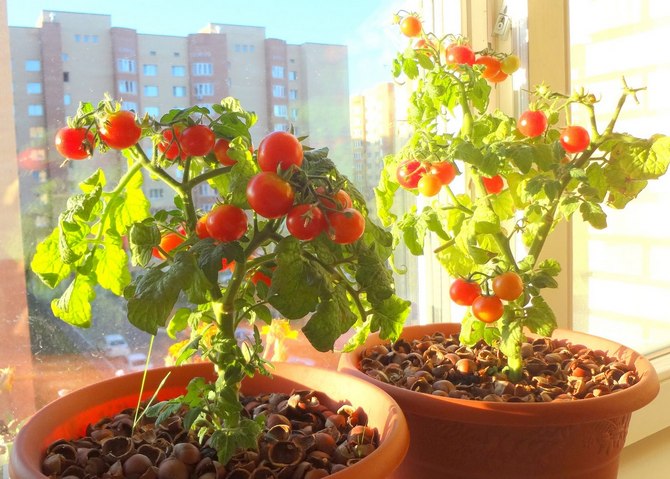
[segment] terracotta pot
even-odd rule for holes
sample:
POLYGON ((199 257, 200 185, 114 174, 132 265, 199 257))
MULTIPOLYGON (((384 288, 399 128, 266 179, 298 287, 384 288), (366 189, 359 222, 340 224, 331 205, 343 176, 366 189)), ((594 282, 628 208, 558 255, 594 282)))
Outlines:
MULTIPOLYGON (((371 335, 365 345, 350 353, 341 356, 339 370, 364 379, 387 391, 402 407, 410 428, 410 449, 404 461, 392 477, 405 479, 441 478, 554 479, 616 479, 619 457, 624 444, 631 413, 649 403, 659 391, 658 377, 650 363, 636 352, 621 345, 601 338, 565 330, 557 330, 553 336, 597 350, 602 350, 628 364, 634 364, 641 377, 639 383, 623 391, 601 397, 572 401, 544 403, 501 403, 454 399, 423 394, 383 383, 367 376, 357 368, 363 347, 384 343, 377 335, 371 335)), ((461 325, 453 323, 406 327, 401 336, 409 341, 439 331, 447 335, 458 332, 461 325)))
MULTIPOLYGON (((293 364, 277 363, 272 378, 258 375, 243 382, 242 391, 249 396, 269 392, 280 392, 289 393, 294 390, 314 389, 325 393, 332 402, 331 406, 347 403, 362 407, 368 415, 370 425, 378 428, 381 440, 380 447, 364 459, 341 471, 329 476, 335 479, 371 478, 386 479, 400 463, 408 449, 409 439, 407 425, 402 412, 394 400, 381 390, 366 382, 329 370, 293 364)), ((141 372, 106 380, 78 390, 47 405, 32 416, 21 429, 15 440, 11 454, 9 467, 10 477, 17 479, 48 479, 39 470, 46 446, 60 438, 73 438, 83 436, 87 425, 114 414, 125 408, 136 406, 142 376, 141 372)), ((150 370, 147 375, 146 398, 150 397, 169 371, 170 375, 158 395, 160 400, 172 398, 184 393, 187 384, 194 377, 216 378, 211 364, 205 363, 172 368, 161 368, 150 370)))

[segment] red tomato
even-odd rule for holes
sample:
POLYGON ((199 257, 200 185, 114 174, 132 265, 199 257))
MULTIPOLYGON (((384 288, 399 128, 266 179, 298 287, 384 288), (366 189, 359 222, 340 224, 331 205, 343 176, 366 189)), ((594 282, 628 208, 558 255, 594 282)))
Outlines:
POLYGON ((427 171, 425 166, 417 160, 412 159, 405 161, 399 165, 396 171, 396 179, 401 186, 407 189, 413 189, 417 187, 420 179, 427 171))
POLYGON ((481 289, 479 284, 475 282, 466 280, 461 278, 457 278, 452 283, 450 287, 450 298, 457 304, 464 306, 470 306, 476 297, 478 297, 481 293, 481 289))
POLYGON ((316 192, 318 199, 323 207, 327 209, 342 209, 351 208, 353 205, 350 195, 344 190, 340 189, 331 197, 327 194, 325 187, 321 186, 316 188, 316 192))
POLYGON ((442 185, 447 185, 452 182, 456 175, 456 169, 452 162, 444 161, 446 162, 437 162, 430 165, 429 173, 433 175, 438 177, 442 185))
POLYGON ((214 154, 216 158, 222 165, 227 166, 233 166, 237 161, 229 157, 227 153, 229 148, 229 141, 223 138, 219 138, 215 143, 213 148, 214 154))
POLYGON ((492 283, 493 293, 502 300, 513 301, 520 297, 523 292, 524 288, 523 282, 520 276, 516 272, 508 271, 493 278, 492 283))
POLYGON ((183 126, 179 125, 174 126, 174 127, 163 130, 162 135, 163 139, 157 145, 158 150, 169 160, 181 160, 186 156, 181 152, 180 139, 183 126))
POLYGON ((227 258, 222 258, 222 267, 219 271, 230 270, 231 272, 235 270, 235 261, 228 262, 227 258))
POLYGON ((194 125, 184 129, 179 140, 182 150, 182 156, 205 156, 211 151, 214 146, 216 138, 212 130, 207 125, 194 125))
MULTIPOLYGON (((164 252, 168 253, 177 248, 180 244, 184 242, 184 238, 178 234, 173 232, 167 232, 161 239, 160 243, 160 247, 164 252)), ((161 251, 157 248, 153 248, 152 253, 154 257, 161 259, 165 259, 165 257, 161 251)))
POLYGON ((492 77, 487 80, 491 82, 492 83, 499 83, 507 79, 508 75, 504 71, 500 70, 492 77))
POLYGON ((452 44, 447 48, 446 53, 446 59, 447 63, 454 64, 466 64, 472 66, 475 62, 475 55, 471 48, 466 45, 462 45, 452 44))
POLYGON ((287 132, 277 131, 266 135, 261 141, 258 147, 257 158, 259 166, 262 171, 273 172, 277 172, 278 168, 285 170, 289 168, 293 165, 300 167, 303 161, 303 149, 301 144, 295 136, 287 132))
POLYGON ((295 238, 306 241, 309 241, 319 236, 327 227, 326 219, 322 211, 318 206, 309 204, 301 204, 293 207, 287 215, 286 224, 288 230, 295 238))
POLYGON ((250 280, 254 285, 255 286, 260 282, 266 283, 265 284, 269 287, 270 287, 272 282, 271 277, 267 275, 261 271, 257 271, 251 276, 250 280))
POLYGON ((483 322, 490 323, 497 321, 504 314, 504 307, 502 301, 496 296, 483 296, 479 295, 472 303, 472 312, 475 317, 483 322))
POLYGON ((540 110, 527 110, 520 115, 517 122, 517 128, 522 135, 533 138, 542 135, 546 131, 548 124, 546 114, 540 110))
POLYGON ((420 178, 417 186, 419 191, 423 196, 430 197, 437 195, 442 187, 442 183, 438 176, 431 173, 427 173, 420 178))
POLYGON ((361 213, 357 210, 352 208, 348 208, 341 211, 332 211, 327 214, 328 222, 330 226, 329 230, 329 234, 332 241, 339 244, 349 244, 354 242, 362 236, 365 230, 365 219, 361 213))
POLYGON ((561 132, 559 140, 565 151, 569 153, 578 153, 585 150, 590 145, 590 137, 588 131, 584 128, 577 125, 565 127, 561 132))
POLYGON ((206 223, 207 230, 210 236, 216 240, 223 242, 235 241, 241 238, 247 232, 247 216, 243 209, 236 206, 228 204, 221 204, 216 206, 208 213, 206 223))
POLYGON ((404 18, 400 23, 400 27, 401 31, 405 36, 410 37, 415 37, 421 34, 422 29, 422 25, 420 20, 414 15, 411 15, 404 18))
POLYGON ((121 110, 109 114, 103 121, 98 130, 101 139, 105 144, 111 148, 121 150, 134 145, 139 141, 141 134, 141 127, 137 124, 135 114, 129 111, 121 110))
POLYGON ((500 175, 496 175, 492 177, 482 177, 483 184, 487 192, 491 194, 496 194, 501 192, 504 187, 504 183, 502 178, 500 175))
POLYGON ((501 62, 496 58, 492 56, 488 55, 478 57, 473 64, 484 65, 484 69, 482 72, 482 77, 489 80, 496 76, 501 70, 501 62))
POLYGON ((58 130, 55 137, 55 146, 57 151, 63 156, 72 160, 81 160, 90 157, 95 146, 95 138, 92 132, 86 128, 73 128, 65 127, 58 130))
POLYGON ((202 239, 210 237, 210 235, 207 229, 207 224, 206 226, 207 219, 207 215, 205 215, 201 217, 197 220, 195 231, 198 238, 202 239))
POLYGON ((293 205, 295 194, 291 185, 274 172, 263 171, 251 178, 247 186, 246 192, 247 200, 252 209, 260 215, 270 219, 274 218, 278 218, 288 213, 293 205))

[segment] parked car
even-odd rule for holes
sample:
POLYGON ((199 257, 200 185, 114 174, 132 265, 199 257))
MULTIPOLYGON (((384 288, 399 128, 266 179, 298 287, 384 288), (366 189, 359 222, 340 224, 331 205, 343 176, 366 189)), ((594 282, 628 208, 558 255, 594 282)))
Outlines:
POLYGON ((150 368, 154 366, 151 363, 147 364, 147 356, 143 353, 131 353, 126 356, 126 362, 123 368, 117 370, 115 374, 117 376, 123 375, 132 372, 140 371, 144 371, 145 367, 150 368))
POLYGON ((111 334, 109 335, 105 335, 102 339, 99 346, 103 353, 109 358, 127 356, 131 354, 130 348, 125 338, 119 334, 111 334))

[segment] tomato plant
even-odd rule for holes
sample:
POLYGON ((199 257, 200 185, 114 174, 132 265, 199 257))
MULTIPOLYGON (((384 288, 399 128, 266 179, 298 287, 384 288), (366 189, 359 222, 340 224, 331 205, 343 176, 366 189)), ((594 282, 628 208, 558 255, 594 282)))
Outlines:
POLYGON ((277 174, 269 171, 265 171, 257 174, 249 180, 246 190, 246 195, 248 203, 255 212, 266 218, 271 219, 278 218, 286 215, 293 205, 295 193, 290 183, 283 179, 277 174))
POLYGON ((484 55, 477 58, 474 63, 476 65, 483 65, 484 69, 482 72, 482 77, 489 80, 495 77, 501 70, 501 62, 495 57, 488 55, 484 55))
POLYGON ((344 189, 340 189, 332 195, 328 195, 326 188, 320 186, 315 189, 318 200, 323 207, 328 210, 333 209, 342 209, 351 208, 353 204, 351 197, 344 189))
POLYGON ((170 160, 180 160, 187 156, 182 153, 180 143, 181 133, 183 128, 180 124, 173 127, 162 130, 162 139, 157 146, 158 151, 164 155, 164 157, 170 160))
POLYGON ((520 115, 517 121, 517 128, 522 135, 533 138, 542 135, 546 130, 548 125, 548 121, 545 113, 540 110, 527 110, 520 115))
POLYGON ((262 271, 258 270, 258 271, 254 272, 251 277, 250 280, 256 287, 259 282, 261 282, 265 283, 268 287, 270 287, 272 283, 272 277, 266 274, 262 271))
POLYGON ((407 189, 412 189, 416 188, 420 179, 427 171, 425 166, 417 160, 407 160, 399 165, 396 171, 396 179, 401 186, 407 189))
POLYGON ((288 132, 276 131, 264 137, 258 147, 257 156, 258 165, 262 171, 271 172, 277 172, 278 169, 287 170, 293 165, 297 167, 301 167, 303 160, 303 149, 301 143, 295 136, 288 132))
POLYGON ((217 139, 214 145, 213 150, 215 157, 222 165, 226 166, 230 166, 235 165, 236 161, 228 156, 228 152, 230 143, 227 139, 223 138, 217 139))
POLYGON ((480 295, 474 299, 471 307, 473 315, 478 319, 486 323, 491 323, 496 321, 501 318, 504 312, 504 305, 499 297, 492 295, 480 295))
POLYGON ((481 177, 481 179, 487 192, 490 194, 497 194, 502 191, 504 187, 504 183, 502 178, 500 175, 496 175, 492 177, 481 177))
POLYGON ((436 162, 431 164, 429 169, 429 173, 437 177, 440 181, 442 185, 449 185, 453 180, 456 176, 457 173, 456 168, 453 163, 447 161, 443 162, 436 162))
POLYGON ((559 141, 566 152, 571 153, 578 153, 583 151, 590 145, 590 136, 588 132, 584 127, 578 125, 566 126, 562 131, 561 130, 559 141))
POLYGON ((339 244, 349 244, 358 240, 364 233, 366 224, 365 219, 361 213, 357 210, 352 208, 348 208, 340 211, 332 211, 327 214, 327 218, 329 225, 329 234, 332 241, 339 244))
POLYGON ((183 130, 179 139, 183 156, 205 156, 213 149, 216 140, 214 133, 208 126, 199 124, 188 127, 183 130))
POLYGON ((87 128, 75 128, 65 127, 58 130, 55 137, 55 146, 57 151, 63 156, 72 160, 81 160, 90 157, 95 146, 95 138, 93 133, 87 128))
POLYGON ((169 232, 162 236, 159 246, 161 248, 153 248, 152 253, 156 258, 163 259, 167 258, 162 252, 169 253, 180 245, 184 242, 184 237, 174 232, 169 232))
POLYGON ((195 231, 198 238, 202 239, 210 237, 210 235, 207 229, 207 215, 202 215, 198 220, 196 224, 195 231))
POLYGON ((453 44, 448 47, 446 51, 446 59, 447 63, 452 64, 456 64, 461 65, 466 64, 472 66, 475 62, 475 55, 473 51, 469 46, 465 45, 453 44))
POLYGON ((502 300, 513 301, 520 297, 524 290, 524 286, 522 278, 515 272, 509 271, 494 277, 492 281, 492 287, 494 294, 502 300))
POLYGON ((457 278, 453 280, 449 290, 450 298, 457 304, 463 306, 470 306, 473 302, 481 293, 481 287, 477 282, 471 281, 461 278, 457 278))
POLYGON ((221 204, 214 207, 207 215, 206 224, 207 230, 211 238, 223 242, 227 242, 239 240, 247 231, 247 216, 244 210, 234 205, 228 204, 221 204))
POLYGON ((405 36, 410 37, 416 37, 420 35, 422 30, 422 24, 418 17, 414 15, 409 15, 402 19, 400 23, 400 27, 401 31, 405 36))
POLYGON ((508 75, 512 75, 514 73, 520 68, 521 62, 520 57, 514 54, 509 54, 501 60, 500 70, 508 75))
POLYGON ((442 187, 443 183, 437 175, 430 173, 425 173, 420 179, 417 186, 420 194, 427 197, 431 197, 437 195, 442 187))
POLYGON ((309 241, 319 236, 327 228, 326 218, 322 211, 318 206, 310 204, 300 204, 291 208, 287 215, 286 222, 286 226, 290 234, 300 240, 309 241))
POLYGON ((141 136, 141 127, 137 124, 134 112, 124 110, 120 110, 108 114, 102 121, 98 130, 101 140, 110 148, 121 150, 127 148, 136 144, 141 136))

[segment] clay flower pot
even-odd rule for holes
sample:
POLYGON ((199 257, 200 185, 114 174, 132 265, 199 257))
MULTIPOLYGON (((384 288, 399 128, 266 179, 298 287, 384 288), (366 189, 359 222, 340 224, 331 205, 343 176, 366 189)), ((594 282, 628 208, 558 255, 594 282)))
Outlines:
MULTIPOLYGON (((656 395, 659 389, 658 377, 650 362, 634 351, 614 342, 577 332, 557 330, 553 336, 596 350, 601 350, 629 365, 634 364, 640 376, 640 381, 627 389, 609 395, 581 400, 540 403, 514 403, 464 400, 419 393, 391 385, 366 376, 357 368, 363 348, 384 343, 377 335, 371 335, 364 346, 340 358, 339 370, 364 379, 383 389, 395 399, 405 413, 410 429, 410 449, 404 461, 392 477, 405 479, 436 478, 559 479, 616 479, 619 457, 624 444, 632 412, 648 404, 656 395)), ((449 323, 407 327, 400 337, 410 340, 439 331, 447 335, 459 332, 460 324, 449 323)))
MULTIPOLYGON (((380 446, 367 457, 345 469, 330 475, 334 479, 359 478, 386 479, 401 462, 408 448, 409 440, 407 425, 403 414, 396 402, 380 389, 368 383, 334 371, 294 364, 276 363, 271 378, 260 375, 244 380, 241 391, 248 396, 271 392, 290 393, 295 390, 315 389, 323 393, 333 402, 329 406, 348 403, 356 407, 361 406, 368 415, 370 425, 378 429, 381 440, 380 446)), ((103 381, 78 390, 49 404, 33 415, 20 431, 15 440, 9 463, 10 477, 24 479, 47 479, 40 469, 46 447, 58 439, 81 437, 87 425, 117 413, 125 408, 136 406, 142 376, 140 372, 103 381)), ((187 383, 194 377, 216 378, 211 363, 203 363, 172 368, 161 368, 149 370, 144 396, 149 399, 166 374, 171 373, 158 395, 159 400, 172 398, 184 393, 187 383)))

